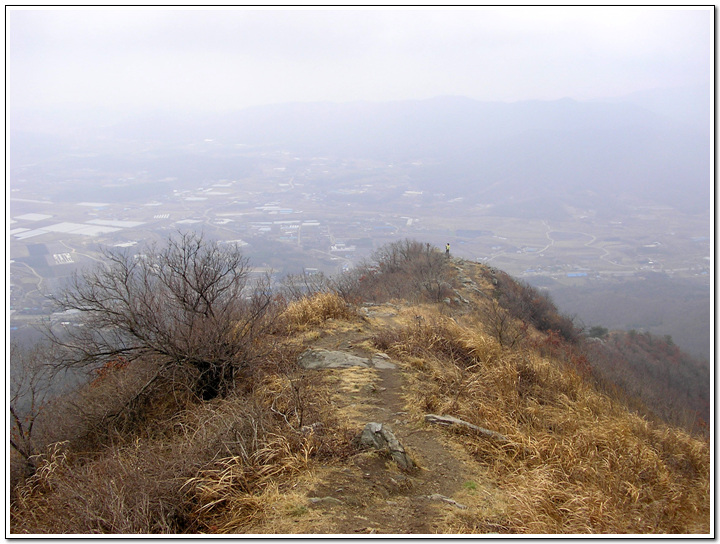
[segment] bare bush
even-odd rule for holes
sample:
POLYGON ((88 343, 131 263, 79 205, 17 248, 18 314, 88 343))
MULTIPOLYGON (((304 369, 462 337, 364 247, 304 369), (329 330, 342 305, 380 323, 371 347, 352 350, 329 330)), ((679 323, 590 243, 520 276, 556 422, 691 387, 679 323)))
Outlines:
POLYGON ((174 367, 189 367, 197 372, 196 395, 206 400, 225 394, 231 389, 237 374, 259 356, 257 339, 268 327, 271 315, 272 298, 268 284, 250 285, 248 261, 235 245, 205 241, 202 235, 192 233, 169 238, 165 248, 149 247, 144 254, 132 255, 127 252, 104 250, 104 265, 74 276, 69 287, 53 299, 60 311, 79 311, 80 326, 70 327, 62 335, 48 327, 47 334, 63 355, 57 366, 69 368, 95 368, 116 360, 132 362, 142 357, 156 362, 158 372, 148 385, 174 367))
POLYGON ((490 334, 494 335, 500 346, 504 347, 513 348, 520 341, 527 336, 528 328, 528 324, 513 317, 509 311, 502 307, 498 301, 493 299, 484 308, 485 326, 490 334))
POLYGON ((541 331, 555 330, 566 340, 572 343, 578 343, 582 332, 576 327, 571 318, 560 314, 549 295, 541 293, 527 283, 516 280, 504 272, 496 271, 493 276, 494 282, 497 286, 497 299, 501 306, 507 310, 513 317, 531 324, 541 331))
POLYGON ((430 244, 407 239, 382 246, 372 254, 371 261, 360 266, 359 289, 363 298, 374 301, 384 301, 402 298, 413 301, 425 301, 438 302, 452 293, 446 277, 446 257, 436 248, 430 244))
POLYGON ((15 454, 11 458, 12 479, 14 484, 23 476, 29 476, 37 469, 37 455, 43 446, 36 433, 36 422, 46 408, 50 400, 50 369, 45 363, 51 355, 46 345, 38 344, 28 348, 13 342, 11 344, 9 418, 9 443, 15 454))

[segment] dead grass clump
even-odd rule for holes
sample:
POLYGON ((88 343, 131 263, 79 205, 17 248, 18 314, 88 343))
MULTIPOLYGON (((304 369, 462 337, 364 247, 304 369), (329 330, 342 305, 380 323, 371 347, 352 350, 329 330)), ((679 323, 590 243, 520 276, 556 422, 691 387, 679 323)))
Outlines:
POLYGON ((257 383, 251 395, 230 397, 188 407, 143 436, 117 434, 108 446, 91 454, 81 454, 66 449, 50 451, 42 461, 36 475, 19 488, 11 510, 11 532, 39 534, 157 534, 237 531, 245 524, 256 522, 265 510, 264 497, 276 486, 284 486, 289 479, 331 455, 341 455, 349 448, 350 436, 322 409, 314 395, 323 396, 322 387, 315 393, 309 390, 302 400, 307 403, 308 426, 298 427, 299 420, 293 420, 293 406, 272 405, 271 397, 288 392, 273 383, 269 374, 263 382, 257 383))
POLYGON ((335 293, 328 292, 324 292, 290 302, 285 310, 281 315, 281 320, 286 323, 288 329, 301 330, 308 326, 316 325, 320 324, 329 319, 343 319, 350 320, 356 317, 356 313, 351 308, 342 297, 335 293))
POLYGON ((302 438, 299 450, 287 436, 269 435, 261 447, 249 455, 243 455, 221 458, 186 482, 187 492, 195 506, 193 513, 199 530, 206 531, 214 527, 217 532, 227 532, 241 529, 244 525, 257 522, 262 511, 262 494, 270 488, 298 473, 308 467, 313 447, 311 438, 302 438))
MULTIPOLYGON (((575 416, 581 420, 580 431, 574 435, 552 436, 548 433, 538 433, 527 440, 533 454, 508 471, 497 467, 502 475, 504 489, 520 499, 511 505, 508 513, 517 531, 531 533, 656 533, 689 534, 709 532, 709 455, 694 459, 698 471, 695 478, 689 478, 670 464, 657 450, 663 445, 642 429, 644 422, 634 420, 634 416, 612 416, 593 421, 575 411, 575 416)), ((682 457, 700 445, 687 436, 672 444, 673 449, 683 451, 682 457)))
POLYGON ((376 347, 384 351, 388 351, 399 357, 434 357, 449 361, 457 366, 466 367, 472 366, 478 362, 478 353, 476 353, 475 346, 469 345, 464 336, 464 330, 453 319, 438 313, 425 313, 427 314, 405 315, 406 324, 397 328, 391 328, 383 329, 374 336, 373 341, 376 347))
POLYGON ((190 462, 187 455, 179 456, 177 451, 163 452, 158 444, 149 444, 142 440, 135 445, 117 446, 93 460, 82 459, 69 454, 50 477, 44 477, 40 486, 30 479, 19 491, 18 498, 11 507, 11 532, 39 534, 149 534, 182 532, 184 525, 184 504, 180 487, 184 465, 190 462))
MULTIPOLYGON (((504 350, 493 340, 462 324, 435 320, 428 327, 415 323, 377 335, 377 344, 407 362, 406 368, 415 374, 411 382, 415 409, 451 415, 507 436, 512 444, 501 444, 461 430, 456 439, 497 478, 496 483, 511 499, 497 526, 498 532, 536 534, 622 534, 649 533, 696 534, 709 532, 709 445, 677 429, 658 426, 641 418, 597 390, 577 371, 564 362, 531 349, 504 350)), ((467 531, 487 530, 491 527, 474 523, 467 531)))

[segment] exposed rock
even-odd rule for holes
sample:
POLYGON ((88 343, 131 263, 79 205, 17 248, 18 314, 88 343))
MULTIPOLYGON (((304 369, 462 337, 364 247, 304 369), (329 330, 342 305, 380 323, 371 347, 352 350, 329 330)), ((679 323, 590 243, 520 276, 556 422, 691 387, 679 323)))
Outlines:
POLYGON ((335 497, 327 496, 325 497, 310 497, 309 499, 310 503, 314 504, 327 505, 340 505, 344 503, 335 497))
POLYGON ((471 290, 476 293, 486 298, 490 298, 490 296, 488 295, 480 289, 476 287, 472 287, 471 290))
POLYGON ((461 294, 456 291, 455 290, 455 294, 458 296, 454 299, 456 302, 461 302, 465 304, 469 304, 469 301, 462 296, 461 294))
POLYGON ((397 464, 402 468, 407 469, 411 469, 416 467, 415 463, 407 454, 404 448, 397 439, 389 428, 385 427, 380 423, 372 422, 367 424, 358 438, 359 445, 365 447, 388 451, 397 464))
POLYGON ((308 434, 313 432, 324 427, 322 422, 316 422, 310 425, 305 425, 301 427, 300 432, 303 434, 308 434))
POLYGON ((467 509, 467 506, 457 502, 454 500, 444 496, 440 494, 434 493, 436 494, 429 495, 427 498, 440 501, 445 502, 454 506, 461 509, 467 509))
POLYGON ((302 367, 307 369, 330 368, 370 367, 368 359, 359 357, 349 353, 340 351, 332 351, 321 349, 308 349, 299 356, 298 362, 302 367))
POLYGON ((373 355, 371 361, 372 365, 376 368, 383 369, 395 369, 396 365, 390 361, 390 359, 388 355, 381 353, 373 355))

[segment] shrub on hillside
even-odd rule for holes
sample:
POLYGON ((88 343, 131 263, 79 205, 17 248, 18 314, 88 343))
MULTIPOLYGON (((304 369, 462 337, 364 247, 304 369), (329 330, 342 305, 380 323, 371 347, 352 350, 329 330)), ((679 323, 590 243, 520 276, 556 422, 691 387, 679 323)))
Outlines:
POLYGON ((358 288, 361 298, 375 302, 382 302, 394 299, 403 299, 413 302, 439 302, 453 294, 448 280, 446 268, 447 257, 431 244, 406 239, 401 241, 390 243, 376 250, 371 256, 370 261, 359 266, 358 288))
POLYGON ((47 335, 63 353, 55 365, 66 368, 95 368, 118 359, 132 362, 141 358, 155 362, 157 369, 156 379, 160 379, 175 368, 190 368, 196 372, 195 394, 206 400, 227 394, 232 388, 239 372, 251 365, 260 355, 257 339, 269 330, 274 315, 273 299, 268 285, 250 283, 250 270, 248 261, 234 244, 222 244, 205 240, 201 234, 183 234, 176 238, 170 237, 165 247, 150 246, 141 254, 133 255, 125 251, 103 250, 104 262, 96 268, 74 275, 70 284, 59 296, 53 297, 59 312, 78 311, 79 326, 69 327, 59 333, 48 326, 47 335))
POLYGON ((587 342, 588 357, 594 373, 600 380, 607 381, 617 385, 626 397, 640 399, 649 413, 670 423, 694 431, 706 430, 710 415, 710 379, 709 368, 706 362, 696 360, 683 352, 674 344, 663 338, 646 333, 613 331, 607 335, 604 341, 587 342))
MULTIPOLYGON (((107 433, 103 443, 73 440, 58 442, 39 452, 36 472, 15 487, 10 508, 11 534, 160 534, 242 532, 243 525, 258 519, 266 508, 272 507, 266 494, 275 490, 300 470, 315 462, 341 458, 353 452, 350 433, 338 421, 335 412, 325 409, 329 396, 326 388, 296 367, 294 353, 286 353, 284 347, 277 345, 275 350, 254 375, 252 387, 209 402, 192 402, 193 395, 182 406, 175 390, 154 398, 154 402, 145 406, 146 419, 144 426, 107 433)), ((104 374, 97 385, 88 387, 88 391, 109 394, 127 368, 104 374)), ((85 395, 69 399, 81 407, 90 401, 85 395)), ((101 397, 93 397, 92 402, 101 403, 101 397)))
POLYGON ((503 272, 496 271, 493 276, 496 281, 497 289, 496 294, 498 302, 509 311, 512 316, 535 326, 538 330, 546 332, 554 329, 566 340, 575 344, 580 338, 581 331, 576 327, 571 318, 561 315, 549 295, 541 293, 535 288, 524 282, 515 279, 503 272))

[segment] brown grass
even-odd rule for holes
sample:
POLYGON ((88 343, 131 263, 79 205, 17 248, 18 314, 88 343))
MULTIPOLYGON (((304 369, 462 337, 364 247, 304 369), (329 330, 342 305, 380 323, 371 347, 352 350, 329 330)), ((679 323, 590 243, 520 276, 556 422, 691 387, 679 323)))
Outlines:
POLYGON ((709 532, 709 448, 706 442, 675 428, 652 424, 595 390, 580 374, 566 364, 528 348, 511 350, 501 348, 494 339, 478 332, 478 317, 468 316, 462 324, 437 312, 424 314, 421 319, 406 319, 406 326, 381 332, 376 338, 377 346, 402 359, 414 374, 413 392, 416 417, 429 412, 453 415, 474 424, 502 433, 522 448, 507 447, 465 433, 455 437, 496 477, 498 485, 511 499, 502 519, 469 520, 463 529, 456 518, 453 530, 469 532, 495 528, 492 532, 544 534, 605 534, 650 533, 695 534, 709 532))
POLYGON ((332 456, 341 458, 351 450, 349 434, 325 406, 329 395, 326 389, 291 366, 276 364, 273 371, 261 372, 249 391, 207 403, 186 403, 184 409, 169 416, 165 409, 151 412, 161 417, 144 432, 116 432, 105 446, 83 453, 68 443, 53 446, 43 455, 37 473, 17 488, 11 510, 11 533, 52 534, 158 534, 242 532, 245 526, 259 523, 291 479, 332 456))
POLYGON ((288 303, 287 307, 281 315, 281 319, 290 331, 302 331, 311 326, 320 324, 330 319, 342 319, 351 320, 356 317, 356 312, 338 295, 334 293, 318 293, 310 297, 307 297, 288 303))
MULTIPOLYGON (((475 463, 476 486, 469 485, 458 497, 468 510, 450 509, 439 533, 599 534, 707 534, 710 530, 710 462, 708 442, 675 428, 649 422, 593 387, 561 349, 548 349, 544 334, 531 329, 522 347, 504 348, 486 328, 485 314, 469 312, 453 318, 445 304, 404 307, 388 322, 373 318, 378 331, 372 344, 402 364, 410 385, 407 392, 409 416, 419 421, 425 413, 447 414, 505 435, 511 443, 497 443, 466 431, 448 430, 446 438, 475 463)), ((325 381, 293 364, 306 339, 357 327, 357 314, 337 295, 323 293, 288 304, 275 338, 276 348, 232 396, 202 403, 176 390, 159 391, 142 409, 143 419, 124 426, 108 427, 94 439, 52 443, 40 457, 37 472, 16 488, 9 514, 12 534, 131 534, 293 532, 299 526, 330 532, 327 519, 312 516, 299 489, 331 460, 340 461, 352 455, 351 434, 333 403, 333 395, 349 396, 375 379, 375 369, 348 369, 328 374, 325 381)), ((117 391, 111 405, 124 403, 125 381, 140 379, 130 374, 115 373, 75 400, 94 421, 103 420, 102 396, 117 391)))

